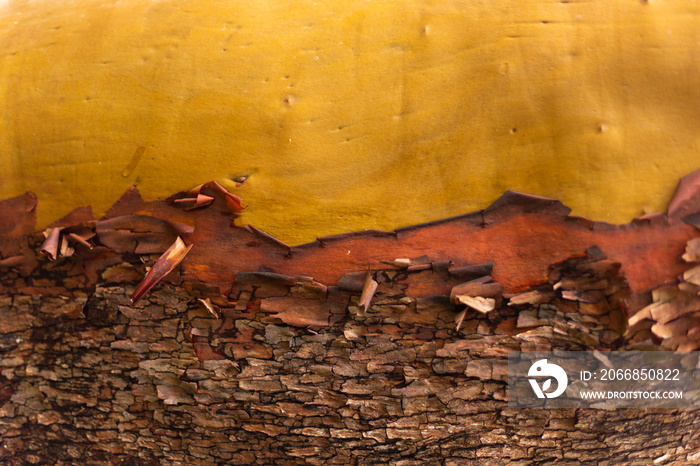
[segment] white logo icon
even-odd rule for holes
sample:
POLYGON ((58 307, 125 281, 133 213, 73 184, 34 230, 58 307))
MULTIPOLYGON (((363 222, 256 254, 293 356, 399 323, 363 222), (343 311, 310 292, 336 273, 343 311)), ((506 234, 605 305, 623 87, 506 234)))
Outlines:
POLYGON ((528 377, 548 377, 540 387, 537 381, 532 379, 528 379, 534 392, 538 398, 551 398, 555 398, 561 395, 565 390, 568 384, 568 379, 565 371, 559 365, 547 363, 547 359, 541 359, 532 364, 528 372, 528 377), (557 381, 557 386, 556 390, 552 392, 547 392, 551 387, 552 377, 557 381))

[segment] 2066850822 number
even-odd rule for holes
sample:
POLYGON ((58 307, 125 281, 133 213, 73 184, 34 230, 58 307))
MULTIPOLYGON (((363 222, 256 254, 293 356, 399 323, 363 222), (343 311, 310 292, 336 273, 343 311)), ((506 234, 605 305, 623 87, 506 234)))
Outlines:
POLYGON ((680 373, 679 369, 650 369, 645 368, 641 369, 602 369, 600 381, 628 381, 632 380, 637 381, 680 381, 679 377, 680 373))

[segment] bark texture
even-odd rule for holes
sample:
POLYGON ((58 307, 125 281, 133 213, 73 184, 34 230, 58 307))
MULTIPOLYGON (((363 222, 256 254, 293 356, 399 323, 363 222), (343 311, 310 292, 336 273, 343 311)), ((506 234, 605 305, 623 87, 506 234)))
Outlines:
POLYGON ((507 352, 516 350, 697 350, 700 346, 700 282, 698 228, 700 174, 683 180, 668 214, 645 217, 625 226, 611 226, 569 217, 567 208, 555 201, 510 192, 486 211, 393 232, 371 231, 326 238, 294 249, 251 227, 241 228, 231 224, 241 203, 216 184, 206 184, 189 194, 185 212, 173 202, 144 203, 132 189, 101 220, 94 221, 88 208, 75 211, 43 234, 33 232, 36 198, 28 195, 1 202, 0 252, 0 462, 4 464, 491 464, 692 464, 700 462, 699 410, 528 410, 507 408, 507 352), (135 305, 130 298, 148 270, 152 289, 135 305))
POLYGON ((552 288, 576 270, 596 268, 604 262, 581 258, 556 266, 547 283, 519 299, 543 303, 502 306, 488 314, 467 310, 458 332, 454 320, 459 310, 447 296, 416 298, 405 295, 405 282, 433 278, 443 273, 436 264, 418 271, 400 270, 373 274, 379 285, 367 312, 357 305, 361 295, 354 274, 341 281, 346 287, 326 287, 305 278, 298 280, 267 274, 245 276, 225 304, 212 290, 161 285, 134 307, 127 298, 135 284, 102 282, 93 290, 74 290, 70 296, 13 295, 0 300, 0 348, 3 354, 0 381, 0 459, 3 464, 387 464, 584 464, 690 464, 700 460, 699 416, 697 410, 509 410, 506 400, 507 352, 513 350, 579 349, 621 349, 624 320, 620 320, 620 295, 626 293, 624 279, 604 268, 609 280, 596 315, 581 314, 580 301, 565 298, 552 288), (208 292, 209 299, 225 305, 202 304, 208 292))

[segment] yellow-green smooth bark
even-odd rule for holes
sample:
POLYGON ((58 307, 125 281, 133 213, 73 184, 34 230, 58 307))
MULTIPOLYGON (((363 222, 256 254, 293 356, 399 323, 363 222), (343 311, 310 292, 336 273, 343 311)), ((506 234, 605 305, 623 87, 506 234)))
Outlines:
POLYGON ((644 212, 663 211, 680 177, 700 166, 700 6, 690 1, 599 0, 590 2, 433 0, 381 1, 146 1, 53 1, 11 2, 0 8, 0 199, 32 190, 40 197, 39 219, 44 224, 81 205, 91 204, 99 216, 133 183, 147 199, 163 197, 214 178, 248 203, 243 220, 293 244, 308 241, 318 236, 367 228, 388 229, 483 208, 509 188, 560 199, 581 216, 622 223, 644 212), (243 174, 250 178, 238 188, 231 179, 243 174))

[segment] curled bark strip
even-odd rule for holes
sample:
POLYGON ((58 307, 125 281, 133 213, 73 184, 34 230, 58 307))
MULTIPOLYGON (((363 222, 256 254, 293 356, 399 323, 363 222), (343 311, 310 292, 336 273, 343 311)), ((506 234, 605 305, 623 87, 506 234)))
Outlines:
POLYGON ((191 197, 178 199, 173 202, 181 207, 185 210, 191 210, 207 206, 214 201, 213 197, 198 193, 196 197, 191 197))
POLYGON ((60 240, 59 242, 61 228, 53 228, 47 232, 45 232, 46 238, 41 247, 41 252, 47 256, 50 261, 55 261, 58 256, 59 250, 60 240))
POLYGON ((0 260, 0 267, 7 267, 7 268, 20 266, 25 263, 26 258, 22 255, 14 255, 16 256, 11 256, 0 260))
POLYGON ((69 233, 67 236, 69 240, 71 240, 76 243, 84 246, 88 248, 89 249, 93 249, 93 245, 86 241, 86 239, 75 233, 69 233))
POLYGON ((75 249, 74 248, 70 246, 69 242, 65 235, 61 237, 60 255, 63 257, 69 257, 73 255, 75 251, 75 249))
POLYGON ((380 261, 381 263, 389 265, 396 267, 400 269, 405 269, 409 267, 410 265, 410 259, 404 258, 398 258, 392 261, 385 261, 387 260, 380 261))
POLYGON ((136 304, 143 296, 166 276, 182 261, 193 245, 187 246, 178 236, 172 246, 159 258, 143 280, 137 287, 131 297, 132 304, 136 304))
POLYGON ((455 319, 456 325, 456 331, 458 332, 463 322, 466 315, 466 309, 464 309, 457 315, 455 319))
POLYGON ((187 193, 190 196, 198 198, 200 196, 203 189, 209 189, 224 196, 225 201, 229 209, 233 213, 238 213, 244 209, 241 198, 230 193, 225 188, 215 181, 210 181, 194 188, 187 193))
POLYGON ((364 313, 368 310, 373 296, 378 286, 378 284, 372 277, 371 271, 368 270, 366 278, 358 306, 364 307, 364 313))
POLYGON ((213 304, 212 303, 210 299, 210 298, 201 299, 201 298, 197 300, 205 307, 205 308, 208 312, 216 318, 220 318, 220 314, 213 304))

